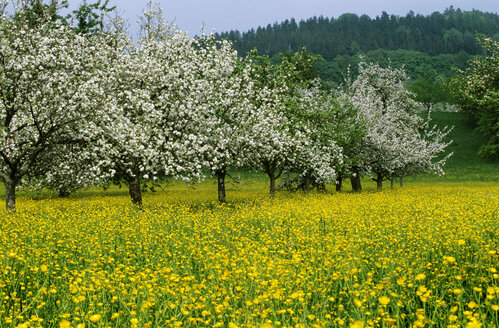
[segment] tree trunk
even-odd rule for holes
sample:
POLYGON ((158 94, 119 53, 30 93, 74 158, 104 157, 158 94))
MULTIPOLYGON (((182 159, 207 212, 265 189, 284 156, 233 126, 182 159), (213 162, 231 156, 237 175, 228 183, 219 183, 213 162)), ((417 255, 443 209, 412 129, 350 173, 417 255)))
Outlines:
POLYGON ((377 175, 377 179, 375 179, 375 180, 377 184, 377 191, 382 191, 382 187, 383 177, 382 175, 378 173, 377 175))
POLYGON ((269 188, 270 194, 272 198, 275 197, 276 183, 276 179, 273 175, 272 177, 269 177, 270 181, 270 186, 269 188))
POLYGON ((137 173, 136 175, 130 177, 129 180, 129 192, 132 200, 132 204, 140 206, 142 205, 142 199, 141 190, 140 179, 137 173))
POLYGON ((311 183, 310 178, 307 173, 307 175, 304 177, 303 190, 307 193, 311 191, 311 183))
POLYGON ((276 178, 274 173, 272 172, 273 173, 268 173, 270 183, 269 188, 270 195, 273 199, 275 197, 276 185, 276 178))
POLYGON ((6 206, 7 212, 11 213, 15 213, 16 209, 15 206, 16 196, 15 194, 16 184, 15 182, 11 180, 7 180, 5 183, 6 195, 6 206))
POLYGON ((362 190, 360 176, 358 168, 354 168, 353 172, 354 172, 350 179, 351 180, 352 190, 355 192, 361 192, 362 190))
POLYGON ((273 163, 265 162, 264 165, 265 171, 267 174, 269 178, 269 187, 270 197, 273 198, 275 197, 276 187, 276 181, 281 175, 283 170, 279 171, 276 175, 276 167, 275 163, 273 163))
POLYGON ((317 191, 323 193, 325 193, 327 191, 326 186, 326 184, 324 183, 319 183, 321 184, 317 184, 317 191))
POLYGON ((343 178, 342 175, 338 175, 336 182, 336 192, 340 192, 342 187, 342 182, 343 178))
POLYGON ((217 170, 216 174, 218 186, 218 201, 221 203, 225 203, 226 201, 225 181, 226 171, 225 169, 222 169, 218 171, 217 170))
POLYGON ((394 179, 390 179, 391 185, 391 189, 395 188, 394 187, 394 179))
POLYGON ((399 181, 400 183, 400 187, 403 187, 403 178, 401 177, 399 181))
POLYGON ((70 193, 70 192, 63 188, 62 188, 58 190, 58 197, 62 198, 66 198, 69 197, 70 193))

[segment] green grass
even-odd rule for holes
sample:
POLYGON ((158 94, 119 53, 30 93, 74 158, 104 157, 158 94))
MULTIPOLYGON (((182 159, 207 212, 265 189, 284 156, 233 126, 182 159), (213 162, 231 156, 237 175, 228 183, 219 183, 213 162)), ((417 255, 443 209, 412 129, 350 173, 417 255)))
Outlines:
POLYGON ((449 160, 447 166, 449 168, 457 168, 478 166, 485 165, 497 165, 497 162, 488 161, 482 158, 477 155, 479 147, 488 142, 487 138, 478 131, 476 131, 476 126, 467 113, 457 112, 434 112, 432 115, 432 123, 442 128, 446 126, 453 127, 453 129, 448 137, 454 141, 450 144, 447 151, 455 153, 449 160))
POLYGON ((459 112, 432 112, 432 125, 434 124, 441 128, 448 127, 454 127, 448 136, 448 140, 452 140, 452 143, 448 146, 446 154, 452 152, 453 154, 447 162, 444 168, 446 175, 442 177, 428 175, 424 176, 411 177, 408 181, 457 181, 461 182, 468 181, 499 181, 499 162, 497 161, 483 159, 477 155, 479 149, 481 145, 487 142, 487 138, 478 131, 474 122, 467 113, 459 112))

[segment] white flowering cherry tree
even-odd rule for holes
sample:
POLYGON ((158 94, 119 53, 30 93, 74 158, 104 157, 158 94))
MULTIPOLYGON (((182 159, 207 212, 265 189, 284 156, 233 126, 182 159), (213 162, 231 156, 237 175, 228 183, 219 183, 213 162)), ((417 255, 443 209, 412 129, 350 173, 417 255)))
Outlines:
POLYGON ((14 20, 4 17, 0 26, 0 130, 0 177, 6 186, 6 205, 8 210, 15 211, 15 189, 30 172, 42 170, 51 158, 45 155, 58 147, 84 143, 94 139, 95 132, 87 122, 99 121, 105 108, 105 95, 99 79, 102 75, 98 71, 108 70, 107 41, 102 38, 89 38, 76 34, 67 27, 54 23, 49 26, 43 24, 31 28, 22 20, 14 20))
POLYGON ((280 65, 272 65, 267 57, 260 56, 255 52, 250 53, 246 60, 251 63, 253 69, 252 74, 256 91, 253 100, 257 108, 251 128, 251 142, 247 148, 253 153, 249 157, 249 164, 254 168, 264 171, 269 177, 269 189, 272 197, 276 190, 276 180, 284 173, 297 175, 296 180, 309 185, 313 183, 317 185, 333 181, 335 177, 335 163, 339 159, 341 151, 333 139, 325 136, 320 128, 324 127, 323 122, 318 118, 327 107, 318 106, 322 99, 318 99, 320 92, 318 88, 309 77, 315 58, 307 54, 306 49, 293 54, 282 56, 280 65))
POLYGON ((248 54, 245 60, 251 69, 251 78, 254 84, 251 100, 255 107, 255 112, 247 123, 249 127, 249 137, 245 148, 248 152, 247 163, 251 168, 265 172, 269 178, 269 190, 272 197, 276 194, 276 181, 282 174, 286 168, 290 166, 296 153, 297 141, 305 137, 299 131, 293 132, 290 128, 292 124, 288 117, 284 115, 288 88, 283 75, 279 72, 278 67, 271 65, 268 57, 258 55, 258 51, 254 50, 248 54))
POLYGON ((376 64, 367 64, 363 62, 359 64, 359 74, 357 78, 351 85, 348 92, 352 103, 359 108, 359 118, 366 123, 366 133, 359 146, 358 153, 362 154, 362 170, 376 182, 378 190, 382 190, 382 182, 387 179, 399 178, 412 173, 430 172, 442 173, 442 166, 446 160, 436 160, 448 144, 444 139, 448 132, 435 129, 427 130, 423 119, 415 113, 420 105, 414 101, 412 95, 406 88, 407 78, 404 69, 395 69, 391 67, 383 68, 376 64))
POLYGON ((138 42, 137 46, 121 56, 110 72, 108 111, 106 118, 100 128, 104 131, 105 141, 103 156, 108 156, 113 166, 112 173, 121 175, 128 183, 133 204, 142 204, 141 180, 169 177, 183 179, 187 181, 201 178, 203 146, 202 140, 199 136, 200 108, 202 101, 202 91, 206 81, 199 75, 202 57, 197 42, 185 33, 173 28, 170 34, 161 39, 144 37, 138 42))
POLYGON ((226 41, 215 41, 213 35, 206 36, 202 35, 198 41, 200 58, 199 75, 203 82, 203 87, 199 89, 196 103, 199 114, 198 130, 199 136, 203 141, 203 151, 204 165, 217 178, 218 192, 218 200, 222 203, 226 201, 225 179, 229 169, 245 165, 248 152, 246 146, 248 144, 250 121, 255 114, 255 105, 251 101, 251 96, 254 92, 250 74, 251 68, 239 59, 231 44, 226 41))

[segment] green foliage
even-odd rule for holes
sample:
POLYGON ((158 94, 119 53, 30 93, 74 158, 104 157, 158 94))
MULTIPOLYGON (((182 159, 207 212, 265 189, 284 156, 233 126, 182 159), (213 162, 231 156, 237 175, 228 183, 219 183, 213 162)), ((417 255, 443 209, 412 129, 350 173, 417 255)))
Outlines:
MULTIPOLYGON (((357 75, 357 67, 362 58, 368 62, 377 63, 384 67, 390 65, 395 68, 404 68, 409 78, 412 80, 432 78, 441 82, 441 87, 445 86, 445 81, 455 74, 454 68, 464 69, 471 56, 463 51, 456 54, 442 54, 433 56, 422 52, 402 49, 392 50, 377 49, 353 56, 343 55, 336 56, 332 61, 322 60, 317 64, 319 78, 337 85, 342 83, 344 76, 350 68, 350 74, 354 79, 357 75), (428 76, 433 70, 437 76, 433 77, 428 76)), ((434 102, 440 101, 438 98, 434 102)))
MULTIPOLYGON (((456 181, 465 182, 482 181, 499 181, 499 162, 478 157, 477 153, 481 146, 487 142, 487 137, 476 130, 476 122, 471 118, 469 113, 461 112, 432 112, 430 125, 436 125, 441 128, 452 126, 453 128, 448 137, 453 141, 446 149, 444 156, 452 152, 453 154, 448 160, 444 169, 446 174, 442 177, 434 176, 415 176, 408 179, 408 181, 456 181)), ((426 114, 421 115, 426 116, 426 114)))
POLYGON ((321 60, 320 56, 310 54, 304 46, 300 51, 294 52, 288 52, 279 54, 279 62, 275 65, 267 55, 260 55, 257 49, 250 51, 245 60, 253 64, 253 72, 252 77, 255 84, 260 88, 265 86, 271 89, 276 89, 281 88, 282 92, 288 92, 291 100, 292 95, 299 91, 300 88, 306 88, 310 86, 311 81, 318 77, 317 70, 317 62, 321 60))
POLYGON ((459 71, 457 76, 453 79, 452 84, 457 99, 461 105, 466 111, 470 112, 477 121, 480 131, 484 133, 489 138, 488 143, 479 148, 479 156, 490 158, 499 158, 499 42, 493 40, 482 35, 480 35, 478 39, 480 43, 487 52, 487 56, 475 56, 469 63, 469 67, 463 71, 459 71))
POLYGON ((56 0, 50 0, 47 4, 42 0, 27 0, 23 6, 22 10, 17 11, 14 16, 15 21, 21 21, 27 22, 27 25, 31 28, 35 27, 48 22, 58 22, 66 25, 70 17, 69 15, 65 16, 60 16, 60 10, 63 9, 68 8, 68 0, 64 0, 60 1, 56 0))
POLYGON ((378 49, 393 50, 401 49, 418 51, 432 55, 455 53, 462 51, 472 54, 481 54, 481 49, 474 39, 476 31, 491 36, 499 31, 499 15, 492 13, 485 13, 477 10, 469 11, 463 11, 450 7, 442 13, 437 12, 424 16, 410 12, 405 16, 389 15, 385 12, 373 19, 366 15, 344 14, 337 18, 315 17, 297 22, 293 19, 244 32, 234 31, 221 33, 219 37, 228 39, 234 42, 234 46, 240 53, 244 54, 256 47, 261 52, 271 57, 279 52, 288 51, 296 51, 305 46, 313 53, 321 54, 327 61, 333 61, 336 57, 345 55, 350 56, 378 49))
POLYGON ((429 70, 427 73, 410 84, 409 89, 415 94, 414 99, 423 104, 430 112, 432 104, 441 102, 445 102, 447 100, 446 93, 445 83, 442 79, 438 77, 437 72, 433 70, 429 70))
POLYGON ((300 51, 294 52, 288 52, 280 54, 280 65, 279 65, 281 72, 290 76, 288 81, 289 85, 307 86, 311 81, 318 77, 316 64, 322 58, 318 55, 313 55, 307 51, 306 47, 303 47, 300 51))
POLYGON ((26 22, 29 27, 32 28, 48 22, 57 23, 68 25, 71 20, 75 20, 76 25, 74 29, 77 33, 88 34, 93 34, 102 31, 104 26, 104 15, 117 7, 108 7, 110 0, 97 0, 97 2, 90 4, 85 0, 81 3, 79 7, 70 14, 62 16, 61 11, 68 8, 69 4, 69 0, 52 0, 45 2, 42 0, 27 0, 21 9, 14 14, 14 20, 18 22, 21 21, 26 22))
POLYGON ((104 25, 103 23, 105 14, 115 9, 117 6, 109 7, 108 8, 109 0, 105 0, 101 5, 101 0, 89 5, 86 0, 84 0, 82 4, 77 8, 79 9, 73 11, 74 17, 76 21, 76 25, 75 30, 78 33, 87 34, 91 34, 96 33, 103 30, 104 25))
MULTIPOLYGON (((332 86, 341 84, 348 67, 352 68, 351 74, 354 79, 361 54, 367 62, 378 63, 385 68, 390 60, 393 68, 404 68, 411 80, 426 79, 427 72, 435 70, 438 76, 447 79, 455 74, 453 67, 464 69, 472 55, 482 54, 483 50, 475 40, 475 32, 497 37, 499 28, 499 15, 492 13, 486 13, 475 10, 471 11, 463 11, 450 7, 442 13, 438 12, 425 16, 410 12, 405 16, 389 15, 385 12, 375 18, 364 15, 344 14, 337 18, 315 17, 298 22, 293 19, 244 32, 232 31, 217 35, 232 41, 236 50, 242 54, 248 53, 250 49, 257 48, 260 53, 268 55, 274 63, 278 62, 278 53, 300 50, 304 45, 311 53, 320 54, 323 59, 317 63, 317 75, 332 86)), ((439 90, 433 90, 432 102, 441 100, 439 90)))

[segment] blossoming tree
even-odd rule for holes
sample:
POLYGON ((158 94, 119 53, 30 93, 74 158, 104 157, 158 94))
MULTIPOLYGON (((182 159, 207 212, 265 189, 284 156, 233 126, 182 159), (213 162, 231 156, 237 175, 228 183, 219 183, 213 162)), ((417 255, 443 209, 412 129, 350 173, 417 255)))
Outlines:
POLYGON ((443 166, 447 157, 437 160, 439 154, 443 152, 448 143, 443 140, 449 131, 427 130, 423 120, 416 112, 419 104, 412 99, 411 94, 406 88, 407 77, 403 69, 395 69, 391 67, 383 68, 376 64, 367 65, 363 61, 359 66, 359 74, 357 78, 351 85, 348 91, 353 104, 359 108, 359 118, 366 123, 366 134, 359 145, 358 153, 362 154, 362 170, 377 182, 377 188, 381 191, 383 180, 387 179, 400 178, 410 173, 435 172, 441 174, 443 166))
POLYGON ((69 28, 56 23, 44 24, 30 28, 25 20, 19 19, 14 20, 3 16, 0 26, 0 92, 0 176, 6 187, 6 204, 8 210, 15 210, 15 191, 22 178, 35 168, 39 169, 46 165, 43 159, 50 160, 45 154, 62 145, 80 144, 92 139, 95 131, 86 123, 99 121, 104 108, 105 94, 100 84, 101 72, 107 69, 107 41, 101 37, 89 38, 76 34, 69 28))

